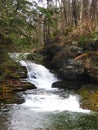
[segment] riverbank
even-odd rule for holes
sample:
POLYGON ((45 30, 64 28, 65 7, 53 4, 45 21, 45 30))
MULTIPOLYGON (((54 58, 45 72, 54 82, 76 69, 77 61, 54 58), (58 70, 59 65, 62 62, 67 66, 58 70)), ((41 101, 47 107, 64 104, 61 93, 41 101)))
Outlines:
POLYGON ((26 67, 21 66, 21 65, 10 58, 9 55, 7 55, 5 60, 2 61, 2 63, 0 63, 1 68, 0 71, 0 102, 6 102, 11 103, 12 101, 15 102, 14 95, 15 97, 16 92, 28 90, 26 89, 32 89, 36 88, 33 84, 26 82, 25 82, 22 80, 27 78, 27 71, 26 67))

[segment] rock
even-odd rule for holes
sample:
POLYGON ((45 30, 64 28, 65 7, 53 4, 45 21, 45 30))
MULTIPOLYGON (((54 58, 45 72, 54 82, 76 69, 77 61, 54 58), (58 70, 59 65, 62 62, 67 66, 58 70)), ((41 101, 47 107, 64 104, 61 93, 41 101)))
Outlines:
POLYGON ((24 98, 18 95, 18 93, 23 92, 21 91, 26 91, 28 89, 36 89, 36 88, 33 84, 25 82, 23 82, 17 79, 18 80, 14 79, 9 79, 11 80, 7 80, 0 82, 0 102, 8 104, 12 104, 15 103, 19 104, 24 102, 24 98))
POLYGON ((59 53, 58 52, 62 51, 62 47, 55 45, 52 44, 51 46, 47 46, 43 51, 42 53, 44 56, 43 61, 45 65, 49 68, 54 68, 54 69, 58 67, 56 66, 57 64, 56 65, 52 63, 52 61, 54 57, 55 56, 59 53))
POLYGON ((69 81, 65 80, 67 81, 58 81, 52 84, 52 87, 55 88, 63 89, 72 90, 79 90, 82 86, 84 84, 88 84, 85 82, 73 81, 69 81))
POLYGON ((27 76, 27 71, 26 67, 21 66, 20 64, 14 61, 10 58, 6 59, 1 65, 0 63, 1 70, 0 68, 1 81, 4 80, 11 79, 15 79, 26 78, 27 76))
POLYGON ((79 61, 76 62, 72 59, 67 60, 67 63, 65 64, 60 65, 63 67, 59 67, 59 74, 63 79, 72 80, 79 79, 79 75, 82 75, 84 71, 83 64, 82 62, 77 62, 79 61))
POLYGON ((27 71, 26 67, 21 66, 17 66, 17 68, 14 68, 12 65, 12 68, 6 68, 6 69, 2 75, 3 78, 6 79, 15 79, 26 78, 27 76, 27 71))
POLYGON ((79 47, 73 44, 72 45, 68 46, 70 45, 65 45, 64 47, 58 46, 53 46, 53 49, 52 47, 48 48, 50 47, 46 48, 48 49, 46 54, 48 53, 47 61, 46 61, 52 69, 56 69, 58 71, 58 75, 64 79, 69 79, 67 80, 71 79, 69 80, 77 79, 79 76, 80 75, 84 72, 83 63, 82 61, 74 61, 74 57, 75 57, 81 53, 82 53, 82 48, 79 47), (54 48, 54 53, 53 51, 54 48), (49 60, 49 64, 48 62, 49 60))
POLYGON ((2 91, 5 90, 5 92, 8 88, 8 91, 13 92, 24 91, 28 89, 35 89, 36 88, 35 85, 32 84, 27 82, 23 82, 19 80, 14 79, 11 79, 7 80, 0 82, 0 84, 2 91))
POLYGON ((21 77, 19 78, 27 78, 27 71, 26 67, 22 66, 20 68, 16 69, 16 73, 21 77))
MULTIPOLYGON (((47 66, 51 69, 53 69, 57 72, 59 77, 65 80, 76 80, 92 82, 98 82, 98 51, 96 47, 96 52, 91 45, 92 48, 84 50, 83 49, 83 48, 78 46, 77 44, 73 42, 72 44, 66 44, 63 46, 55 45, 51 45, 46 48, 45 49, 46 53, 44 54, 46 55, 45 60, 47 64, 45 65, 47 66)), ((92 44, 94 44, 93 46, 97 46, 97 40, 95 44, 95 42, 92 44)))

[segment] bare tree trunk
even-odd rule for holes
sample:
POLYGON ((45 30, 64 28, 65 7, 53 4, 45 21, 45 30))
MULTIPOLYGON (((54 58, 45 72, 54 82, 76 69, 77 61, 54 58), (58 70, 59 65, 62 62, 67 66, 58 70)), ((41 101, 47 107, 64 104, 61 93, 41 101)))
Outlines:
POLYGON ((65 21, 67 24, 67 9, 66 11, 67 7, 67 3, 66 0, 62 0, 63 5, 63 9, 64 13, 65 21))
POLYGON ((72 11, 74 24, 77 25, 78 23, 78 19, 77 8, 78 10, 77 5, 77 1, 76 0, 72 0, 72 11))
POLYGON ((92 21, 95 21, 97 19, 97 15, 98 11, 97 13, 98 9, 98 0, 92 0, 90 11, 90 16, 92 21))
POLYGON ((47 37, 46 39, 47 35, 47 29, 46 25, 47 27, 46 22, 44 18, 43 27, 43 37, 44 45, 48 44, 47 43, 47 37))
POLYGON ((82 17, 83 15, 82 19, 83 21, 88 19, 89 17, 89 13, 88 15, 89 9, 88 10, 89 4, 89 0, 83 0, 83 12, 81 13, 83 13, 82 17))

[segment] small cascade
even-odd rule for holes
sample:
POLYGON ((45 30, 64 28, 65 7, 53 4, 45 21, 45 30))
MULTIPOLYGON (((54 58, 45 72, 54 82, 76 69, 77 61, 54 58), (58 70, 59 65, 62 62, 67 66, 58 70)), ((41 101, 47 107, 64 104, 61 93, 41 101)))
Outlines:
POLYGON ((51 73, 48 69, 41 65, 37 64, 34 63, 29 61, 24 61, 22 60, 20 61, 21 65, 26 67, 28 72, 28 79, 27 77, 28 82, 30 82, 36 86, 38 88, 51 89, 52 83, 56 82, 58 80, 55 76, 55 75, 51 73))
MULTIPOLYGON (((34 90, 29 90, 32 92, 25 94, 24 93, 25 103, 22 104, 23 107, 26 107, 32 109, 34 111, 67 111, 75 112, 88 113, 91 111, 80 108, 79 99, 79 95, 75 94, 72 94, 69 90, 69 93, 66 92, 68 91, 56 89, 52 88, 52 83, 58 81, 57 77, 52 73, 45 67, 42 65, 31 62, 32 61, 19 60, 17 59, 21 59, 17 56, 20 56, 16 53, 13 54, 15 55, 11 54, 10 53, 10 57, 14 59, 16 59, 17 62, 20 62, 21 65, 26 67, 28 75, 26 81, 31 83, 35 85, 38 88, 34 90), (66 98, 66 94, 68 95, 66 98), (63 93, 60 92, 62 91, 63 93)), ((25 55, 22 56, 26 56, 26 53, 25 55)))
POLYGON ((68 94, 70 95, 67 97, 65 99, 63 94, 61 97, 59 92, 58 95, 55 91, 55 93, 49 92, 45 92, 44 90, 44 93, 41 89, 40 93, 34 94, 35 93, 27 95, 25 98, 26 98, 26 102, 23 104, 22 105, 36 111, 47 111, 49 112, 54 111, 58 112, 65 111, 77 112, 84 113, 88 113, 91 111, 87 110, 80 108, 79 100, 79 96, 77 95, 68 94))

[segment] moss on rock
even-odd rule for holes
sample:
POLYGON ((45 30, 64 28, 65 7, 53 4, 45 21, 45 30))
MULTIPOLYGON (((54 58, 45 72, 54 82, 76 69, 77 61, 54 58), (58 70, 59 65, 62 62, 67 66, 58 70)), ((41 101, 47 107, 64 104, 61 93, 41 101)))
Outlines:
POLYGON ((15 95, 16 95, 16 92, 28 90, 26 89, 32 89, 37 88, 32 84, 27 82, 23 82, 23 81, 19 79, 27 78, 27 71, 26 67, 21 66, 21 65, 13 60, 6 54, 4 57, 1 57, 1 61, 3 62, 0 62, 0 102, 7 103, 12 103, 16 102, 17 98, 15 95))
POLYGON ((5 60, 1 63, 0 62, 0 66, 1 70, 0 68, 0 73, 1 77, 0 75, 0 80, 3 81, 7 79, 15 79, 26 78, 27 76, 27 71, 25 67, 23 67, 18 63, 14 61, 10 58, 7 56, 5 60))
POLYGON ((89 109, 93 111, 97 111, 98 113, 98 85, 94 84, 90 85, 84 86, 78 91, 79 93, 80 96, 81 94, 81 107, 85 109, 89 109))

